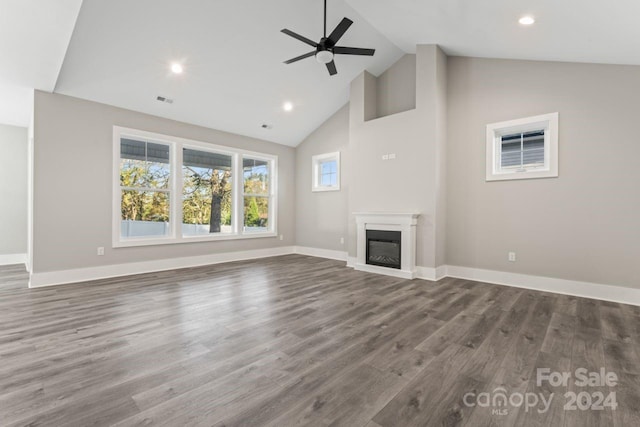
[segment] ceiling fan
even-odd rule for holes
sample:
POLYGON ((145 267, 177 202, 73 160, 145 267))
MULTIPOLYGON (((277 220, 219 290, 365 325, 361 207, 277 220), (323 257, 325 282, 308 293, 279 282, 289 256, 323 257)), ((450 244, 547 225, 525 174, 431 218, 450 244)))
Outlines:
POLYGON ((331 76, 338 74, 334 60, 334 55, 340 54, 345 55, 356 55, 373 56, 376 49, 370 49, 336 46, 339 40, 354 22, 345 17, 327 38, 327 0, 324 0, 324 35, 318 43, 311 40, 290 30, 286 29, 280 31, 315 48, 315 50, 283 62, 287 65, 309 57, 314 56, 318 62, 326 64, 328 71, 331 76))

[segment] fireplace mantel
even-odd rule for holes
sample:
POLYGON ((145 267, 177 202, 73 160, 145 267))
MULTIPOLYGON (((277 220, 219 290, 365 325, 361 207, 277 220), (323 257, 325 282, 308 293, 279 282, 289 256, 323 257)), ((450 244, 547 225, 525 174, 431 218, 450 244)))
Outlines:
POLYGON ((411 279, 416 278, 416 230, 417 220, 420 215, 419 213, 379 212, 354 212, 357 226, 357 253, 355 269, 358 270, 404 278, 411 279), (366 230, 397 231, 401 231, 401 269, 388 268, 367 264, 366 259, 366 230))

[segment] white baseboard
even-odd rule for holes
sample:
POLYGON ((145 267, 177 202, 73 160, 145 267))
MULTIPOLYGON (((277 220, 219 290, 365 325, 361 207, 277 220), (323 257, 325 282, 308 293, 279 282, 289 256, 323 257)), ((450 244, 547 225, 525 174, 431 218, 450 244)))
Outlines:
POLYGON ((27 262, 27 254, 8 254, 4 255, 0 255, 0 265, 26 264, 27 262))
POLYGON ((629 288, 618 286, 538 276, 472 268, 456 266, 446 266, 446 275, 451 277, 528 289, 587 298, 640 306, 640 289, 629 288))
POLYGON ((348 253, 344 251, 340 251, 323 249, 299 246, 295 246, 294 249, 295 253, 298 254, 310 256, 330 259, 342 261, 347 261, 348 253))
POLYGON ((443 279, 447 277, 447 266, 445 265, 441 266, 435 268, 436 272, 435 281, 437 281, 443 279))
POLYGON ((192 257, 177 258, 122 264, 38 273, 31 273, 29 287, 33 288, 89 281, 115 277, 185 268, 216 264, 220 263, 253 259, 290 254, 295 253, 293 245, 282 247, 214 254, 192 257))
POLYGON ((429 267, 417 266, 417 273, 416 278, 425 280, 434 281, 436 280, 436 269, 434 268, 429 267))
MULTIPOLYGON (((179 258, 142 262, 31 274, 29 287, 40 287, 89 281, 114 277, 192 267, 290 254, 294 253, 342 261, 346 261, 347 267, 356 268, 357 258, 348 256, 347 252, 295 246, 282 247, 206 255, 195 257, 179 258)), ((640 289, 530 275, 465 267, 444 265, 436 268, 417 266, 416 278, 434 281, 447 277, 451 277, 547 292, 601 300, 640 306, 640 289)), ((27 263, 26 253, 13 255, 0 255, 0 265, 27 263)))
POLYGON ((429 267, 417 266, 417 274, 416 278, 425 280, 436 281, 440 280, 446 277, 446 266, 440 266, 436 268, 429 267))
MULTIPOLYGON (((554 278, 514 273, 457 266, 444 265, 436 268, 418 266, 416 278, 426 280, 437 281, 446 277, 450 277, 534 290, 613 302, 640 306, 640 289, 611 285, 554 278)), ((347 257, 347 267, 356 267, 356 257, 347 257)))

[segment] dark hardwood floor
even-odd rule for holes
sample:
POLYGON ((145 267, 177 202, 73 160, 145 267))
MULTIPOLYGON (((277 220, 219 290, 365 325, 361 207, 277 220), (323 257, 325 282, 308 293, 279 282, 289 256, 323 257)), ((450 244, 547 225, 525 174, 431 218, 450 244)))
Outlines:
POLYGON ((27 276, 20 267, 0 267, 0 426, 40 426, 145 425, 190 426, 437 426, 639 426, 640 418, 640 308, 616 304, 455 279, 437 281, 405 280, 353 271, 340 262, 295 255, 31 290, 26 288, 27 276), (573 373, 578 367, 598 372, 601 367, 618 374, 617 386, 578 387, 572 379, 567 385, 536 384, 536 368, 573 373), (546 412, 539 406, 479 406, 482 392, 493 398, 501 389, 508 398, 516 395, 552 398, 546 412), (583 393, 577 402, 584 407, 595 393, 616 393, 618 408, 565 410, 567 392, 583 393))

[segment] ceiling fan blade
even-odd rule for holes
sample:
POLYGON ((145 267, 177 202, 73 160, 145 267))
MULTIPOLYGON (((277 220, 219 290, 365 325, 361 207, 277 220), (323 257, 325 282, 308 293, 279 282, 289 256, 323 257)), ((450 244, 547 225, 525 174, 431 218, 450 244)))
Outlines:
POLYGON ((332 50, 334 54, 356 55, 373 56, 375 52, 375 49, 368 49, 348 47, 335 46, 332 50))
POLYGON ((304 54, 286 61, 283 62, 286 64, 290 64, 298 61, 315 55, 316 53, 316 51, 311 51, 311 52, 304 54))
POLYGON ((354 22, 345 17, 338 25, 329 36, 328 39, 335 45, 354 22))
POLYGON ((326 64, 326 65, 330 75, 332 76, 338 73, 334 61, 332 61, 326 64))
POLYGON ((314 47, 314 48, 318 46, 319 45, 315 42, 305 37, 287 29, 282 29, 281 32, 290 36, 298 40, 310 45, 314 47))

